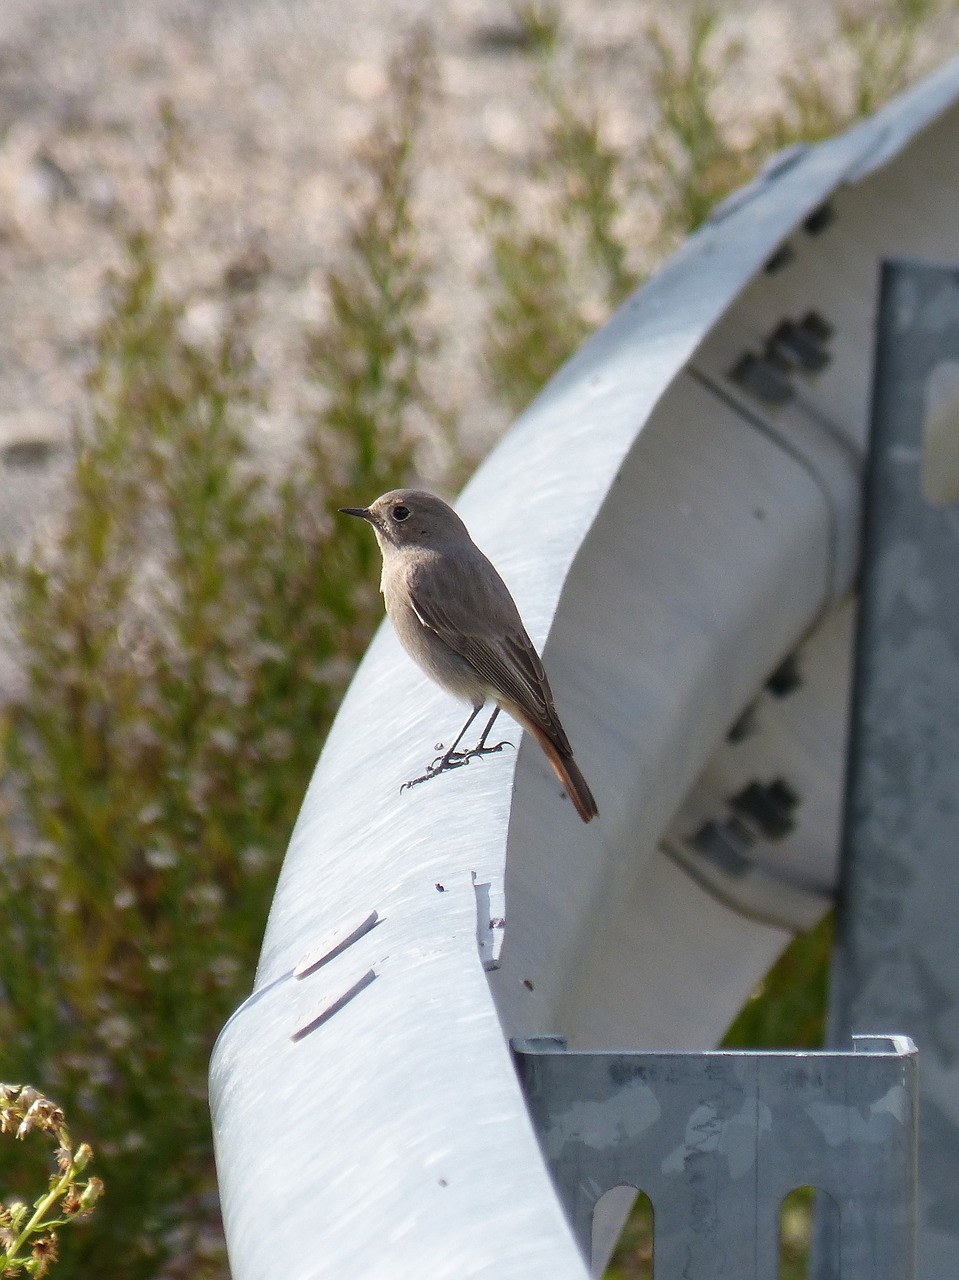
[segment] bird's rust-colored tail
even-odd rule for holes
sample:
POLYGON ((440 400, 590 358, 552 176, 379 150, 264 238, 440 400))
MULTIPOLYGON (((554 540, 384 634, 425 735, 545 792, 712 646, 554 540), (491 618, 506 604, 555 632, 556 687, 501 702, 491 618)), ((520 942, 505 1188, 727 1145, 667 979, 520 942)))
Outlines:
POLYGON ((560 750, 541 728, 524 717, 521 723, 533 734, 545 753, 554 771, 566 790, 579 815, 584 822, 588 822, 594 817, 598 816, 598 806, 583 775, 572 756, 560 750))

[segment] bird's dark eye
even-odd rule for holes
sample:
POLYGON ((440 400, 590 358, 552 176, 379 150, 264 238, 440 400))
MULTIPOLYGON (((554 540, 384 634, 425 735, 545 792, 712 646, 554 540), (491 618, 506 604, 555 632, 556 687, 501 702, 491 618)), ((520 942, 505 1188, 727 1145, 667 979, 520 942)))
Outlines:
POLYGON ((391 511, 391 515, 393 519, 399 522, 407 520, 411 514, 410 509, 404 505, 399 504, 393 507, 391 511))

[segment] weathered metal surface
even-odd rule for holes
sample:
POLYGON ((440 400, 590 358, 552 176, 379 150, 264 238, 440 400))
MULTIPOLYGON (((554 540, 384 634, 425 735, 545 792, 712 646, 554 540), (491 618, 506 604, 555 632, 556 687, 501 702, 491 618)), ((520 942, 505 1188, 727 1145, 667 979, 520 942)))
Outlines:
POLYGON ((894 1025, 915 1040, 922 1054, 920 1144, 920 1273, 924 1280, 953 1280, 959 1272, 959 720, 959 504, 930 501, 923 488, 950 497, 959 473, 959 397, 935 396, 959 358, 959 268, 898 261, 884 267, 878 339, 844 851, 844 887, 832 1011, 834 1042, 841 1043, 849 1033, 894 1025), (931 441, 923 434, 939 432, 955 444, 935 453, 936 484, 923 474, 931 441))
POLYGON ((856 1038, 853 1052, 576 1053, 563 1051, 562 1042, 515 1041, 514 1050, 544 1154, 586 1259, 591 1254, 595 1205, 611 1188, 629 1186, 646 1192, 653 1206, 654 1280, 774 1280, 779 1272, 780 1210, 783 1198, 794 1189, 812 1185, 829 1197, 841 1222, 833 1280, 915 1280, 918 1061, 914 1045, 904 1037, 856 1038))

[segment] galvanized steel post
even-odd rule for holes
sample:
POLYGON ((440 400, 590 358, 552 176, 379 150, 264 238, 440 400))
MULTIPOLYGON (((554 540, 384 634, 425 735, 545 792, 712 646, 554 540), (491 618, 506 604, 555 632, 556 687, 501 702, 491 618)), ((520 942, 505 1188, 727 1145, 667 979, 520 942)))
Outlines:
POLYGON ((959 1270, 959 858, 959 377, 959 268, 899 260, 884 265, 878 325, 872 437, 867 485, 861 596, 844 841, 842 907, 832 1001, 833 1043, 844 1043, 849 1033, 894 1026, 915 1040, 923 1056, 920 1135, 919 1256, 922 1280, 953 1280, 959 1270))

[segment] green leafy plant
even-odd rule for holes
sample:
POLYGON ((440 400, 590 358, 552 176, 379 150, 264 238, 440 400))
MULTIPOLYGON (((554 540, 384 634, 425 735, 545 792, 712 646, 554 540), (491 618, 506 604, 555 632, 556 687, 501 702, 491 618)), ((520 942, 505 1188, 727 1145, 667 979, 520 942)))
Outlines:
POLYGON ((585 73, 579 77, 583 92, 575 96, 560 89, 562 78, 547 60, 541 65, 536 84, 546 115, 542 144, 532 172, 545 196, 538 225, 528 222, 516 197, 489 191, 479 193, 483 224, 491 245, 490 307, 484 342, 484 365, 491 394, 515 411, 523 407, 590 332, 639 282, 619 225, 631 185, 619 152, 605 140, 603 114, 591 100, 585 73))
POLYGON ((804 1049, 819 1049, 824 1042, 828 976, 834 936, 834 917, 830 911, 815 928, 797 936, 754 992, 728 1031, 723 1043, 727 1048, 804 1049))
POLYGON ((365 500, 410 478, 418 448, 434 428, 421 371, 434 346, 422 321, 429 265, 420 254, 411 211, 414 141, 431 81, 429 45, 419 36, 394 64, 390 108, 360 158, 356 213, 340 263, 328 278, 329 318, 307 336, 304 377, 315 381, 322 405, 306 423, 302 448, 279 478, 260 467, 248 441, 264 391, 250 348, 257 318, 255 292, 220 289, 216 331, 202 343, 189 336, 190 297, 176 297, 164 283, 165 229, 181 137, 167 112, 149 216, 126 234, 87 384, 88 410, 76 431, 72 472, 59 525, 21 561, 5 566, 28 692, 7 724, 8 808, 0 873, 5 939, 0 958, 0 1034, 7 1070, 38 1075, 56 1089, 95 1138, 113 1192, 110 1211, 64 1247, 75 1265, 91 1269, 98 1258, 124 1277, 215 1273, 222 1269, 206 1096, 207 1061, 218 1028, 248 989, 279 860, 326 727, 381 611, 368 541, 333 523, 332 510, 355 493, 365 500))
POLYGON ((0 1276, 13 1277, 24 1273, 39 1277, 45 1275, 58 1256, 58 1229, 91 1215, 103 1191, 103 1184, 97 1176, 82 1177, 94 1154, 88 1143, 73 1149, 64 1113, 59 1106, 30 1086, 0 1084, 0 1132, 22 1141, 32 1132, 45 1134, 56 1143, 54 1155, 55 1169, 49 1177, 47 1188, 29 1206, 19 1198, 0 1204, 0 1276))
POLYGON ((646 185, 661 208, 662 229, 668 243, 689 233, 702 223, 713 206, 730 191, 748 179, 756 164, 755 148, 733 143, 727 125, 717 113, 714 96, 726 78, 733 73, 742 52, 741 44, 725 36, 719 11, 699 4, 690 10, 686 26, 673 36, 658 22, 646 29, 653 57, 652 84, 660 124, 648 140, 646 185))
POLYGON ((490 392, 514 412, 523 408, 586 336, 590 327, 579 309, 570 278, 570 266, 562 245, 550 233, 524 227, 516 204, 506 196, 483 195, 485 231, 490 241, 496 292, 490 302, 483 354, 484 371, 490 392))
POLYGON ((904 89, 915 77, 920 64, 919 37, 943 9, 942 0, 881 0, 877 3, 850 3, 839 5, 836 17, 836 46, 847 62, 847 74, 838 73, 826 48, 800 60, 798 69, 783 72, 784 107, 769 120, 762 144, 775 146, 798 140, 817 141, 827 137, 848 124, 875 111, 884 101, 904 89))
MULTIPOLYGON (((723 196, 750 179, 768 154, 793 142, 823 139, 871 111, 913 79, 921 68, 920 36, 942 9, 941 0, 881 0, 881 4, 839 6, 834 29, 810 52, 780 74, 781 101, 764 114, 732 116, 720 109, 719 97, 744 55, 742 43, 728 35, 722 6, 697 2, 679 20, 649 23, 641 37, 649 56, 648 84, 655 122, 639 155, 628 155, 607 143, 605 119, 590 88, 595 69, 587 56, 568 53, 568 36, 558 22, 549 44, 534 51, 532 76, 545 118, 532 172, 539 198, 525 201, 510 193, 484 191, 480 197, 481 220, 491 245, 490 300, 483 355, 489 393, 515 411, 523 408, 583 339, 641 281, 641 265, 672 248, 700 225, 723 196), (642 190, 657 212, 640 243, 624 231, 623 209, 642 190)), ((636 115, 649 113, 646 101, 631 104, 636 115)))
POLYGON ((554 48, 559 37, 561 22, 557 6, 547 0, 522 0, 512 6, 521 37, 521 46, 530 52, 541 53, 548 53, 554 48))

